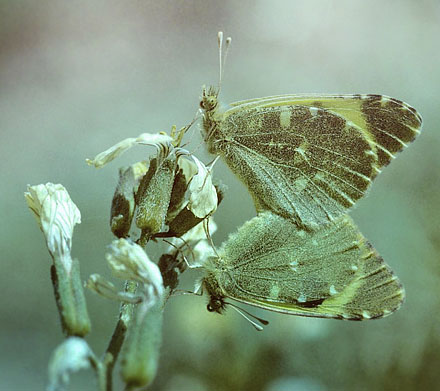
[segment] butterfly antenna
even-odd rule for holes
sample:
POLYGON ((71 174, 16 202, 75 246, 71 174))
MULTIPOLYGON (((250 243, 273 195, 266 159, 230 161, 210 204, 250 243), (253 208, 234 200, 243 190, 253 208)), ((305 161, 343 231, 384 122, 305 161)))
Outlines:
POLYGON ((177 238, 181 240, 182 240, 183 244, 181 247, 176 246, 176 245, 169 241, 165 239, 163 239, 164 242, 175 248, 177 252, 181 255, 183 259, 186 264, 190 269, 195 268, 195 267, 191 265, 184 254, 182 250, 182 248, 186 246, 189 249, 193 259, 195 259, 194 253, 192 247, 182 238, 177 238))
POLYGON ((211 236, 209 230, 209 217, 208 217, 203 221, 203 225, 206 236, 215 254, 218 258, 220 258, 218 253, 217 252, 211 236))
POLYGON ((175 289, 172 293, 171 297, 181 296, 186 295, 199 296, 201 295, 197 293, 192 291, 187 290, 175 289))
POLYGON ((226 38, 225 50, 223 53, 223 32, 220 31, 218 34, 218 38, 219 58, 219 76, 218 89, 217 96, 220 92, 221 86, 224 73, 224 70, 227 56, 231 42, 231 37, 226 38))
POLYGON ((235 304, 231 303, 227 302, 229 303, 224 303, 229 305, 235 310, 249 322, 252 324, 257 331, 262 331, 264 326, 268 325, 269 323, 268 321, 258 317, 250 313, 242 308, 235 305, 235 304), (257 321, 263 325, 259 324, 251 319, 251 318, 255 319, 257 321))

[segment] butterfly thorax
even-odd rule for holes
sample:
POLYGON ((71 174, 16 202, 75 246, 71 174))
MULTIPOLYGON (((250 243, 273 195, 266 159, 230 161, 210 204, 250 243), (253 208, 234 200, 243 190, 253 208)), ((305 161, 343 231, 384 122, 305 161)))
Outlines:
POLYGON ((203 117, 204 139, 207 144, 208 150, 211 153, 216 154, 217 150, 215 146, 214 141, 218 139, 219 126, 223 118, 223 112, 219 106, 218 96, 219 90, 215 87, 211 86, 207 88, 203 88, 200 106, 203 110, 203 117))

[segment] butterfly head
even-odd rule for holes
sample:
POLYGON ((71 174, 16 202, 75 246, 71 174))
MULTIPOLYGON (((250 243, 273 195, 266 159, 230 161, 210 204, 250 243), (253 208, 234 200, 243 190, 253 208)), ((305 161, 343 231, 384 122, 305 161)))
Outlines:
POLYGON ((216 313, 222 314, 226 308, 226 304, 224 300, 224 297, 218 296, 210 296, 210 299, 208 304, 207 305, 207 310, 210 312, 218 312, 216 313))
MULTIPOLYGON (((210 264, 209 259, 205 266, 208 272, 202 280, 202 289, 207 293, 209 297, 209 301, 207 305, 207 310, 210 312, 216 312, 222 314, 226 308, 225 297, 219 284, 216 274, 216 264, 214 263, 210 264)), ((213 261, 214 259, 210 260, 213 261)))
POLYGON ((202 90, 202 95, 200 103, 200 106, 205 112, 209 112, 215 109, 218 105, 218 98, 219 90, 217 87, 211 86, 208 87, 204 86, 202 90))
POLYGON ((231 37, 226 38, 226 44, 224 52, 223 49, 223 33, 219 31, 218 36, 219 64, 219 77, 218 86, 208 86, 210 87, 203 86, 202 91, 202 95, 200 103, 200 107, 206 112, 204 113, 214 112, 218 105, 218 96, 221 88, 224 68, 228 50, 231 43, 231 37))

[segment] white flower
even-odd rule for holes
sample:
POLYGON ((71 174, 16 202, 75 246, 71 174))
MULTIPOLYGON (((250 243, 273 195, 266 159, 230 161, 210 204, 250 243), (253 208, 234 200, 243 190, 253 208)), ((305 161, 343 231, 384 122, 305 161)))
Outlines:
MULTIPOLYGON (((183 244, 189 244, 191 247, 185 246, 179 249, 185 256, 191 258, 190 262, 187 258, 187 263, 190 268, 198 268, 203 266, 208 258, 215 255, 215 251, 207 239, 204 227, 205 221, 202 221, 179 238, 172 238, 170 242, 171 244, 167 250, 168 254, 173 252, 183 244)), ((211 216, 208 223, 208 228, 210 235, 211 235, 217 231, 217 225, 211 216)))
MULTIPOLYGON (((178 160, 178 165, 180 170, 181 169, 187 181, 188 183, 192 177, 197 174, 198 170, 198 168, 196 164, 191 160, 187 158, 182 158, 178 160)), ((188 153, 189 157, 190 153, 188 153)))
POLYGON ((110 252, 106 254, 106 258, 115 276, 120 278, 138 281, 144 285, 145 291, 151 292, 156 296, 161 296, 164 290, 162 276, 157 265, 151 261, 141 246, 121 238, 113 241, 110 247, 110 252))
POLYGON ((195 245, 193 249, 194 261, 189 264, 190 268, 195 268, 204 267, 208 259, 208 258, 215 257, 216 253, 214 249, 210 243, 206 240, 201 240, 195 245))
POLYGON ((162 144, 166 144, 171 143, 173 139, 169 136, 164 134, 159 133, 155 134, 144 133, 135 138, 128 138, 123 140, 111 147, 105 151, 98 154, 93 160, 89 159, 86 159, 87 164, 95 167, 100 168, 107 164, 126 151, 134 146, 139 144, 152 145, 156 146, 162 144))
MULTIPOLYGON (((46 238, 47 246, 52 255, 59 255, 67 261, 71 257, 62 257, 68 254, 70 255, 73 230, 75 225, 81 223, 81 218, 80 211, 71 199, 66 189, 60 184, 48 183, 45 185, 28 186, 28 190, 25 194, 26 202, 33 213, 38 223, 46 238)), ((70 271, 71 265, 69 263, 64 265, 67 271, 70 271)))
POLYGON ((203 218, 211 214, 216 210, 218 202, 217 193, 214 186, 212 184, 212 178, 211 171, 212 167, 208 169, 202 162, 192 155, 192 157, 197 166, 198 172, 192 178, 188 188, 189 200, 187 207, 196 217, 203 218))
MULTIPOLYGON (((201 222, 188 231, 180 237, 171 238, 170 242, 171 246, 168 248, 167 252, 171 252, 175 250, 175 248, 182 244, 188 244, 193 245, 202 240, 206 240, 207 238, 204 227, 205 221, 201 221, 201 222)), ((217 225, 211 216, 208 223, 208 228, 210 235, 214 234, 217 230, 217 225)))
MULTIPOLYGON (((202 221, 183 235, 182 235, 181 239, 188 243, 194 243, 207 238, 206 233, 204 227, 205 221, 202 221)), ((208 226, 209 234, 212 235, 217 231, 217 225, 212 217, 210 218, 209 219, 208 226)))
POLYGON ((82 369, 87 369, 91 367, 91 360, 93 357, 93 353, 84 339, 77 337, 70 337, 59 345, 53 353, 49 363, 49 382, 48 391, 57 391, 64 390, 66 385, 68 384, 70 374, 78 371, 82 369))
POLYGON ((90 275, 86 285, 87 288, 104 297, 108 299, 130 303, 136 304, 142 301, 142 297, 138 294, 134 294, 129 292, 121 291, 123 292, 118 291, 114 284, 113 284, 98 274, 94 273, 95 274, 90 275))

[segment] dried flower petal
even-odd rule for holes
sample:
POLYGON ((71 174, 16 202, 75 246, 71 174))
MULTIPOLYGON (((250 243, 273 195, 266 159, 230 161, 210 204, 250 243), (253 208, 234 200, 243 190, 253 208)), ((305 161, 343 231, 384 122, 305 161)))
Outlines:
MULTIPOLYGON (((188 266, 194 268, 202 267, 209 257, 215 254, 214 250, 208 240, 204 228, 204 223, 203 221, 197 225, 179 238, 172 238, 170 242, 171 244, 167 251, 169 253, 173 253, 177 247, 183 243, 191 245, 190 247, 186 246, 180 249, 183 254, 188 257, 190 262, 188 266)), ((210 235, 216 232, 217 226, 212 217, 209 220, 208 227, 210 235)))
MULTIPOLYGON (((206 239, 206 235, 204 227, 204 223, 202 220, 202 222, 198 224, 182 236, 182 239, 188 243, 192 243, 200 241, 198 240, 206 239)), ((208 224, 208 228, 210 235, 213 235, 217 230, 217 225, 212 217, 211 219, 210 217, 208 224)))
POLYGON ((49 380, 48 391, 59 391, 64 390, 69 381, 69 377, 71 373, 76 372, 82 369, 87 369, 91 367, 91 360, 93 357, 93 353, 84 339, 77 337, 70 337, 57 347, 53 353, 49 363, 49 380))
POLYGON ((117 277, 125 279, 133 280, 143 283, 146 291, 149 291, 149 288, 152 287, 153 293, 158 296, 162 295, 163 291, 163 283, 161 274, 157 265, 151 261, 141 246, 121 238, 122 239, 114 240, 110 246, 110 252, 106 254, 106 258, 112 270, 113 274, 117 277))
POLYGON ((86 285, 87 288, 104 297, 111 300, 122 301, 128 303, 138 303, 142 301, 142 297, 138 294, 133 294, 129 292, 123 292, 118 291, 114 284, 113 284, 98 274, 94 274, 90 275, 86 285))
POLYGON ((203 218, 211 214, 216 210, 218 202, 217 193, 212 183, 211 169, 209 169, 198 159, 194 155, 192 157, 197 166, 198 170, 197 174, 193 176, 188 188, 189 196, 188 209, 191 210, 196 217, 203 218))
MULTIPOLYGON (((28 190, 25 194, 25 198, 38 223, 46 238, 47 245, 50 252, 61 256, 70 254, 73 231, 75 225, 81 223, 81 218, 80 211, 71 199, 67 191, 62 185, 57 184, 48 183, 45 185, 28 186, 28 190)), ((66 270, 70 270, 71 265, 65 265, 66 270)), ((61 257, 67 261, 71 257, 61 257)))
POLYGON ((188 183, 192 177, 197 174, 198 170, 198 167, 194 162, 189 159, 185 157, 178 159, 178 163, 179 169, 181 169, 187 180, 188 183))
POLYGON ((172 142, 172 138, 167 135, 158 133, 156 134, 143 133, 136 138, 127 138, 123 140, 111 147, 105 151, 98 154, 93 160, 89 159, 86 159, 86 163, 97 168, 101 168, 129 149, 138 144, 152 145, 167 144, 172 142))
POLYGON ((196 268, 204 266, 208 258, 216 256, 215 250, 210 243, 206 240, 200 240, 193 248, 193 252, 194 260, 188 265, 192 268, 196 268))

